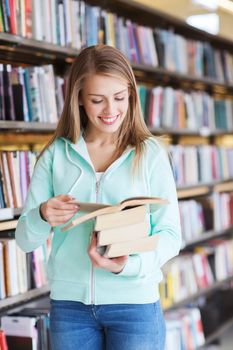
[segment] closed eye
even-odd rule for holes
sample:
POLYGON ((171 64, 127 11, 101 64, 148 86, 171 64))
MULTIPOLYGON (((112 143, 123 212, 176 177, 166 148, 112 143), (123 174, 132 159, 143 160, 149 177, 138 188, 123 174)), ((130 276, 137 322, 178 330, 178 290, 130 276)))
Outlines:
POLYGON ((91 102, 95 104, 99 104, 104 101, 102 100, 92 100, 91 102))

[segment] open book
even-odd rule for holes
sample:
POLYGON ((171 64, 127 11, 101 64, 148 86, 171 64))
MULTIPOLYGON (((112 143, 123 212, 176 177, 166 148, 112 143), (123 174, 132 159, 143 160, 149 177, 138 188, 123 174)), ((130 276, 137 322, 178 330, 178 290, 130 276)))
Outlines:
POLYGON ((97 217, 106 214, 110 214, 115 213, 131 208, 144 205, 149 205, 149 212, 153 212, 165 204, 169 204, 167 200, 156 197, 133 197, 124 200, 121 202, 115 205, 96 203, 92 203, 73 201, 80 206, 79 212, 82 213, 83 211, 83 215, 80 215, 66 225, 62 227, 61 231, 64 232, 86 221, 97 217))

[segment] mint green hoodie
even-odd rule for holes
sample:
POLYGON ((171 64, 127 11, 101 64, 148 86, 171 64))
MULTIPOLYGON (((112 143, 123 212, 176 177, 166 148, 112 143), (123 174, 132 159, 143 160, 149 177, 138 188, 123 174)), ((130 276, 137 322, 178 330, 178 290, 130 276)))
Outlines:
POLYGON ((157 301, 159 297, 158 285, 162 278, 161 267, 170 259, 178 254, 181 244, 181 234, 176 189, 168 157, 164 149, 153 139, 148 139, 145 144, 145 151, 141 160, 139 173, 132 175, 132 164, 135 153, 133 148, 128 147, 126 151, 106 170, 97 186, 96 174, 89 156, 84 139, 81 135, 76 145, 62 138, 56 140, 44 153, 37 163, 32 178, 24 209, 16 229, 16 240, 18 244, 25 252, 29 252, 44 244, 52 231, 50 225, 41 218, 39 211, 40 204, 52 197, 62 194, 70 194, 82 202, 101 202, 115 205, 126 198, 137 196, 148 196, 161 197, 169 200, 170 204, 164 206, 150 216, 151 234, 160 234, 159 244, 156 251, 133 255, 130 256, 122 272, 117 274, 101 269, 93 268, 90 260, 87 251, 94 225, 93 221, 86 222, 75 227, 64 233, 60 232, 60 227, 53 227, 52 248, 48 263, 47 271, 51 289, 51 299, 79 301, 86 304, 149 303, 157 301))

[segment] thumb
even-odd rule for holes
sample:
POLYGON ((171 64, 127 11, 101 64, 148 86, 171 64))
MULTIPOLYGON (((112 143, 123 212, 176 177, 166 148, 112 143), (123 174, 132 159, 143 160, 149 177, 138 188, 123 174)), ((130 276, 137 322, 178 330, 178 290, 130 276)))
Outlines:
POLYGON ((56 197, 56 198, 61 201, 63 202, 67 202, 71 200, 74 200, 74 197, 70 195, 66 194, 63 194, 56 197))

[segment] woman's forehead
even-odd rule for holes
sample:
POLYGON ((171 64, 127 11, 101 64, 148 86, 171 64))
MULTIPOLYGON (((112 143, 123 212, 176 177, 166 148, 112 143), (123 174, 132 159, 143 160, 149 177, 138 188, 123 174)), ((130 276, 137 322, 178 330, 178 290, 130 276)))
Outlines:
POLYGON ((128 82, 120 77, 101 74, 92 74, 94 75, 89 75, 84 81, 83 85, 83 89, 87 94, 98 95, 115 94, 122 93, 128 90, 128 82))

